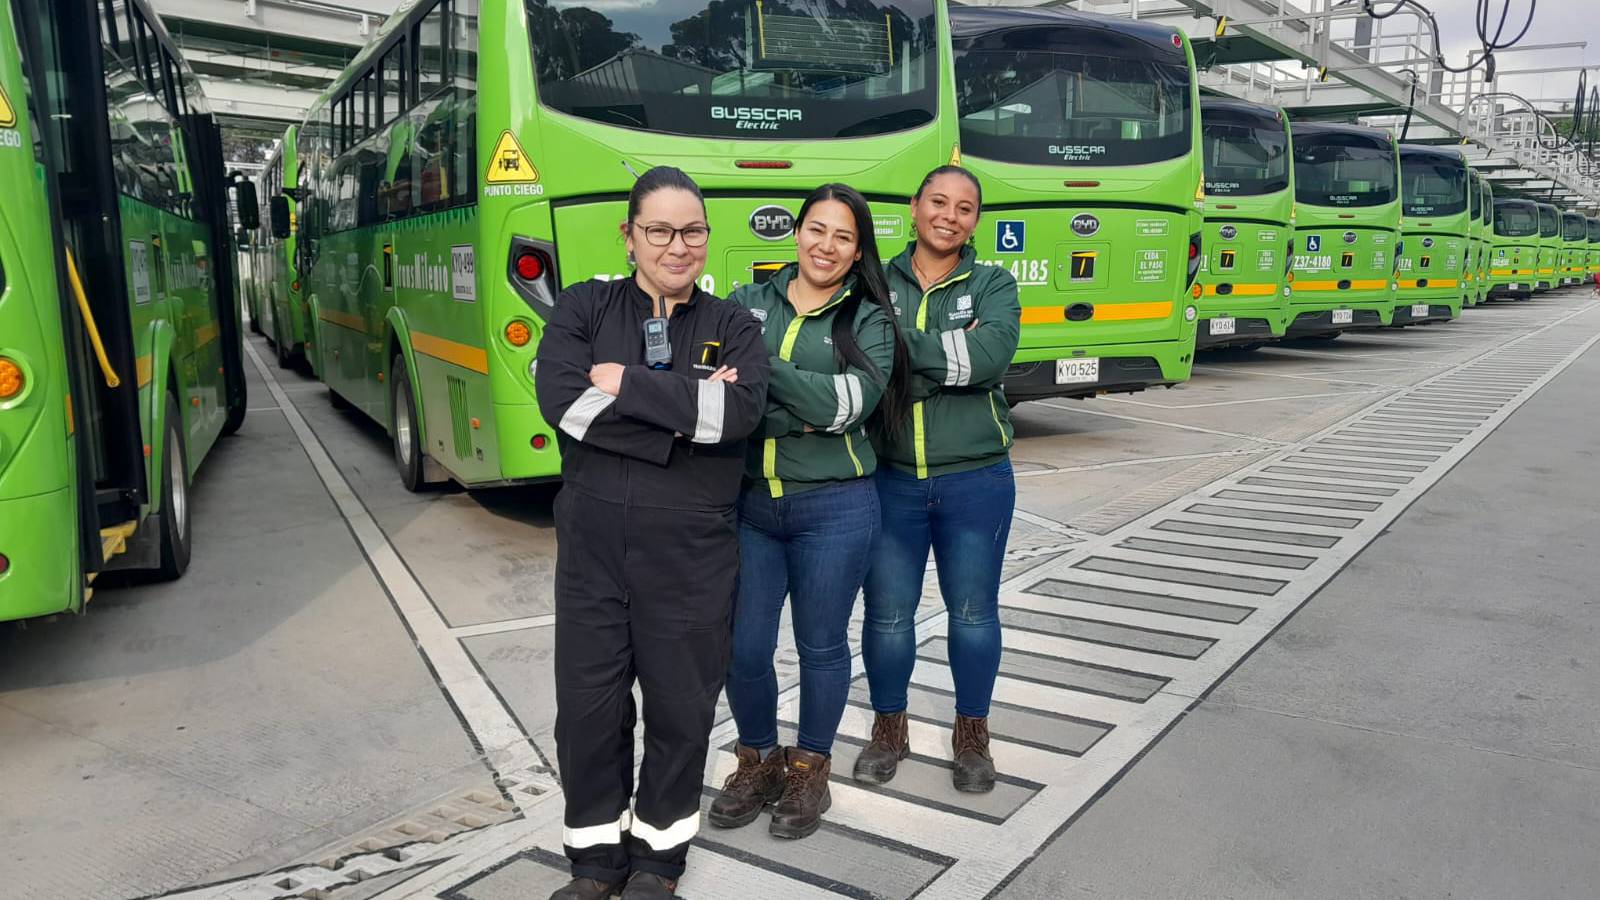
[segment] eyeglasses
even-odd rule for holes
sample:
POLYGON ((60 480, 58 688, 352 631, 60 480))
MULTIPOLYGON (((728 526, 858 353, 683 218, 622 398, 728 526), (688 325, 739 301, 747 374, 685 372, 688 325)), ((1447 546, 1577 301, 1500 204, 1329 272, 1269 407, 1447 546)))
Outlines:
POLYGON ((646 240, 651 246, 664 247, 669 246, 675 238, 681 235, 685 246, 692 248, 704 247, 709 242, 710 226, 696 224, 679 228, 662 225, 636 226, 644 231, 646 240))

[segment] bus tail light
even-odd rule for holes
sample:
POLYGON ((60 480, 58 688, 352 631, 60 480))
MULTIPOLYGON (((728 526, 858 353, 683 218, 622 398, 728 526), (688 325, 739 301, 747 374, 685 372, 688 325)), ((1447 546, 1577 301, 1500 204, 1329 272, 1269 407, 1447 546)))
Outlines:
POLYGON ((3 576, 9 569, 9 559, 2 553, 0 553, 0 576, 3 576))
POLYGON ((1186 287, 1194 284, 1200 266, 1202 249, 1202 234, 1197 232, 1190 235, 1189 240, 1186 287))
POLYGON ((554 262, 554 249, 552 243, 520 237, 512 237, 508 259, 508 279, 519 296, 537 313, 546 318, 555 310, 557 275, 554 262))
POLYGON ((530 326, 522 320, 513 320, 505 326, 505 339, 514 347, 521 348, 529 343, 532 335, 530 326))
POLYGON ((20 395, 25 385, 25 379, 20 365, 8 358, 0 357, 0 401, 9 400, 20 395))
POLYGON ((792 162, 785 160, 737 160, 735 163, 736 167, 744 169, 788 169, 792 167, 792 162))
POLYGON ((549 438, 542 434, 536 434, 531 438, 530 443, 531 448, 536 451, 543 451, 549 444, 549 438))

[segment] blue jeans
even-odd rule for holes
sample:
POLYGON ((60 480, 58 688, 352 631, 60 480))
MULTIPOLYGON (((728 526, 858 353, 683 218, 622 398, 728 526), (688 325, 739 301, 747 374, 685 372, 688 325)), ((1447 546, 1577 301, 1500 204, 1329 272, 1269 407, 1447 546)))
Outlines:
POLYGON ((956 691, 956 711, 967 717, 987 717, 1001 655, 1001 631, 998 615, 998 587, 1015 501, 1015 481, 1009 460, 985 468, 922 479, 880 465, 875 478, 882 512, 882 527, 865 584, 865 619, 862 650, 875 712, 896 713, 907 709, 907 689, 916 659, 915 620, 930 548, 935 559, 939 584, 948 616, 949 659, 956 691))
POLYGON ((777 745, 777 680, 773 663, 785 596, 792 597, 792 620, 801 671, 798 747, 812 752, 829 754, 848 697, 851 658, 847 628, 879 527, 878 496, 870 479, 861 478, 773 500, 759 489, 743 491, 739 506, 740 572, 734 610, 732 658, 726 689, 742 745, 763 750, 777 745))

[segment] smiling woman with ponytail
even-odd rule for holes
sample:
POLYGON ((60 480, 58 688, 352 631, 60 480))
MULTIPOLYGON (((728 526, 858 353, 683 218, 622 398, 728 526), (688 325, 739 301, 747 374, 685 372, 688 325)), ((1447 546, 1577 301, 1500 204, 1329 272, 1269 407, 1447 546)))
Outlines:
POLYGON ((899 336, 866 200, 848 185, 828 184, 815 190, 800 209, 796 234, 798 259, 763 284, 741 287, 730 297, 761 320, 771 368, 766 415, 750 446, 740 507, 740 574, 734 613, 733 651, 726 692, 739 729, 738 766, 713 803, 707 819, 718 827, 738 827, 755 820, 767 804, 775 804, 769 831, 777 837, 802 838, 814 832, 828 806, 831 749, 847 698, 851 656, 846 632, 879 526, 878 496, 871 479, 878 465, 867 426, 896 431, 910 408, 905 348, 899 336), (796 747, 778 747, 776 675, 772 664, 785 597, 792 598, 792 616, 801 669, 799 726, 796 747))

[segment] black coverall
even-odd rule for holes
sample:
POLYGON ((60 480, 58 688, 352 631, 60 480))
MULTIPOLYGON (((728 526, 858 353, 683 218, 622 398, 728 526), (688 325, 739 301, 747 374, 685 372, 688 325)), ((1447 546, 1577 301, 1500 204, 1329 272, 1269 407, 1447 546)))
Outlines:
POLYGON ((566 798, 564 840, 574 876, 619 882, 631 868, 677 879, 683 872, 688 843, 696 832, 709 734, 728 663, 731 607, 738 567, 734 505, 740 485, 747 436, 758 426, 765 406, 768 361, 758 322, 744 308, 698 290, 670 315, 671 369, 644 367, 643 322, 652 315, 652 301, 631 279, 580 283, 562 293, 537 349, 536 392, 543 417, 558 428, 564 485, 555 502, 557 537, 555 653, 558 763, 566 798), (633 792, 634 679, 643 695, 645 738, 637 795, 633 792), (617 398, 604 393, 589 382, 590 365, 609 362, 627 366, 617 398), (738 369, 736 385, 704 381, 721 364, 738 369))

